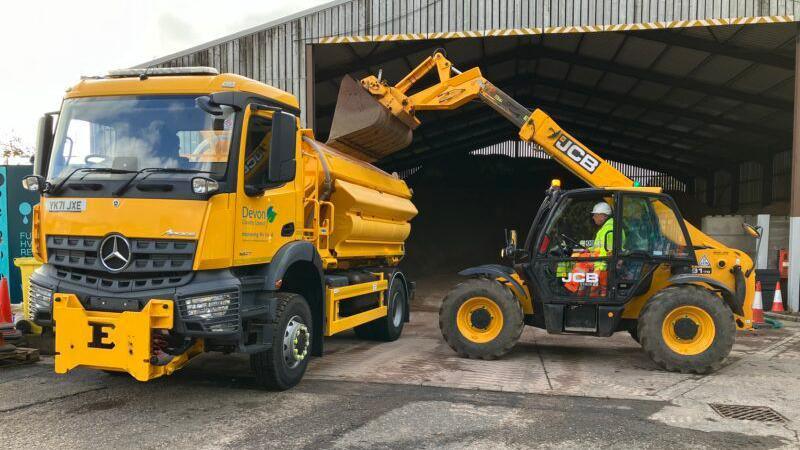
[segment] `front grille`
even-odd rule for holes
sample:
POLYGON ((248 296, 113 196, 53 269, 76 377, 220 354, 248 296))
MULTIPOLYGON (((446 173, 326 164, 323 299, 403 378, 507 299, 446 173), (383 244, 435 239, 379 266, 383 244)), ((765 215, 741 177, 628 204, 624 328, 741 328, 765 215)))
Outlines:
POLYGON ((234 332, 239 329, 239 296, 237 292, 228 292, 226 293, 212 294, 196 297, 178 299, 178 310, 181 317, 186 323, 187 327, 190 331, 217 332, 223 333, 234 332))
POLYGON ((130 262, 124 270, 112 274, 101 262, 99 254, 103 237, 57 236, 47 236, 46 240, 48 261, 55 269, 56 278, 87 288, 120 293, 182 286, 190 281, 192 275, 191 271, 197 242, 192 241, 128 238, 130 249, 130 262))
MULTIPOLYGON (((130 244, 131 258, 130 264, 120 273, 137 273, 158 272, 162 274, 168 273, 187 272, 191 270, 197 242, 192 241, 149 239, 129 239, 130 244)), ((48 263, 63 268, 77 269, 94 272, 109 272, 101 263, 99 256, 99 251, 103 238, 97 237, 57 236, 47 236, 46 243, 47 247, 48 263)))
POLYGON ((84 287, 109 292, 134 292, 152 289, 171 288, 182 286, 189 282, 193 274, 192 272, 167 274, 154 273, 150 274, 142 274, 132 277, 125 277, 97 271, 90 272, 67 268, 57 268, 55 274, 56 278, 84 287))

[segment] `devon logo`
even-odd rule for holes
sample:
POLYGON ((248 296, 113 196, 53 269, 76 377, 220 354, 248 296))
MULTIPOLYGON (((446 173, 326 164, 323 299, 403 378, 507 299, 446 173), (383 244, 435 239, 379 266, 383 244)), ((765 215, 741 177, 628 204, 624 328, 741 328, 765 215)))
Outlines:
POLYGON ((267 210, 255 209, 251 209, 246 206, 242 207, 242 219, 250 219, 261 220, 266 219, 270 223, 274 222, 278 214, 271 205, 267 210))

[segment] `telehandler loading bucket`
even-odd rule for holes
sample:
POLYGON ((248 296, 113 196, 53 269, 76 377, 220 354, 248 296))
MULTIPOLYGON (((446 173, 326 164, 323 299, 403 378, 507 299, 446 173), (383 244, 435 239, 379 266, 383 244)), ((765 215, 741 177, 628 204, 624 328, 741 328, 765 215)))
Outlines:
POLYGON ((356 80, 346 74, 341 84, 327 145, 358 158, 370 162, 376 161, 409 145, 412 139, 412 130, 393 115, 380 103, 356 80))

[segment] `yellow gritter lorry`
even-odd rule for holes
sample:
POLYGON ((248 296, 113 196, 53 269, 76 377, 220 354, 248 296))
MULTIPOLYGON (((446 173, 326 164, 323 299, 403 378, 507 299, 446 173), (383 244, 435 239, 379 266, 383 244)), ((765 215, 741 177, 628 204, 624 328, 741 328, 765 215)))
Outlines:
POLYGON ((311 130, 299 128, 298 100, 289 93, 238 75, 220 74, 208 67, 114 70, 106 76, 85 78, 68 90, 59 113, 45 114, 40 120, 34 174, 23 181, 26 188, 42 193, 33 215, 33 253, 43 266, 32 275, 29 296, 36 324, 55 328, 55 371, 62 374, 80 366, 114 372, 127 372, 141 382, 172 373, 201 352, 247 353, 259 384, 283 390, 300 382, 311 355, 322 355, 323 337, 354 328, 359 338, 397 340, 407 319, 413 285, 398 268, 416 211, 406 182, 315 140, 311 130))
MULTIPOLYGON (((484 78, 478 67, 460 71, 438 50, 393 86, 379 76, 369 76, 357 81, 347 76, 342 83, 328 144, 375 161, 409 145, 413 130, 421 124, 416 111, 454 110, 471 101, 482 101, 519 128, 518 138, 535 144, 592 188, 562 191, 557 181, 548 191, 529 230, 524 247, 517 248, 516 232, 509 233, 502 254, 508 265, 492 264, 467 269, 459 273, 470 278, 447 293, 440 310, 439 323, 444 340, 461 356, 490 359, 502 356, 514 346, 525 324, 545 329, 549 334, 572 333, 606 337, 618 331, 628 331, 658 366, 670 371, 706 373, 719 367, 732 349, 736 329, 752 329, 752 304, 755 288, 754 263, 746 253, 723 245, 684 221, 674 201, 659 188, 639 186, 559 126, 544 111, 525 108, 484 78), (425 86, 412 92, 420 79, 425 86), (357 113, 359 121, 350 121, 357 113)), ((745 225, 745 230, 757 239, 760 235, 756 228, 745 225)))

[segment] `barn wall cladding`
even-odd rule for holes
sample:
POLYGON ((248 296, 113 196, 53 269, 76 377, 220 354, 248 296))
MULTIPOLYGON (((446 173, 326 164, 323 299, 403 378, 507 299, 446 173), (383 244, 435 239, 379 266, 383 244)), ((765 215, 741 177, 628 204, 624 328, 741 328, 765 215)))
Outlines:
POLYGON ((609 30, 698 26, 733 23, 794 21, 800 5, 792 0, 744 0, 735 1, 713 0, 702 1, 694 0, 667 1, 655 0, 585 0, 567 1, 523 0, 349 0, 331 3, 231 35, 142 65, 167 67, 199 65, 217 67, 220 71, 238 73, 294 93, 301 105, 305 105, 306 44, 367 41, 372 40, 402 40, 574 32, 593 32, 609 30))

